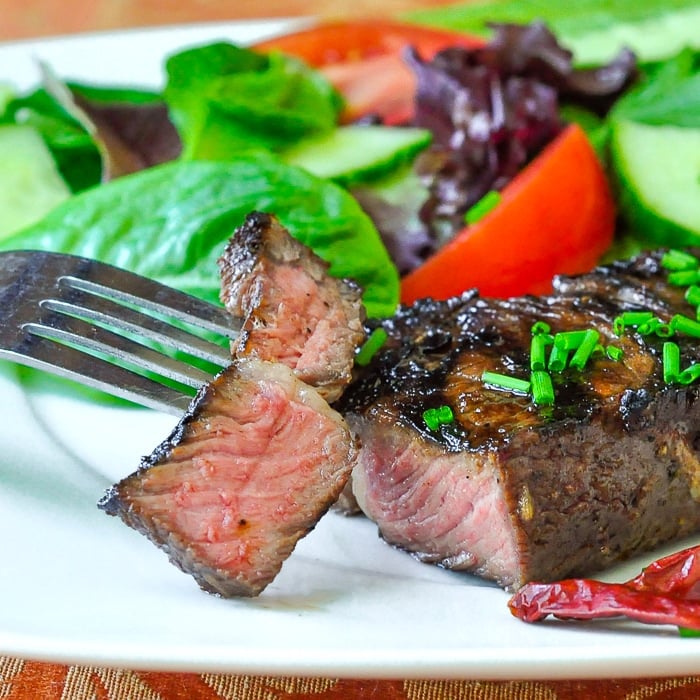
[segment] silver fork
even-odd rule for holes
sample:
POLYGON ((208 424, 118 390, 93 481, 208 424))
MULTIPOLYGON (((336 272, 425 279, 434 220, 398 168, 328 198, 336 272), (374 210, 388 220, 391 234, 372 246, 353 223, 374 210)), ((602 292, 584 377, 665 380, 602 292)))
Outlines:
POLYGON ((230 349, 202 336, 213 333, 218 339, 234 339, 240 330, 240 321, 221 308, 136 274, 86 258, 38 251, 11 251, 0 253, 0 357, 62 376, 151 408, 179 415, 187 408, 194 392, 231 361, 230 349), (212 365, 204 368, 162 352, 158 346, 165 346, 212 365))

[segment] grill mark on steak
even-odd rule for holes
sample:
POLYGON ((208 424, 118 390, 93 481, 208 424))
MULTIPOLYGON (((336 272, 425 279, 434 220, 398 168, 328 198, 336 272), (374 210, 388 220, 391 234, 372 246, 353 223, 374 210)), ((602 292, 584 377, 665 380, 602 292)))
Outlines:
POLYGON ((257 595, 272 581, 299 539, 310 531, 343 490, 357 453, 354 440, 345 422, 314 389, 299 380, 287 366, 251 358, 239 360, 200 392, 171 435, 148 457, 143 458, 140 469, 111 488, 100 502, 99 507, 143 534, 167 553, 171 561, 183 571, 192 575, 202 589, 225 597, 257 595))
POLYGON ((222 280, 222 301, 233 315, 245 318, 241 334, 234 346, 234 354, 282 362, 293 368, 301 379, 314 386, 330 401, 336 400, 351 379, 355 350, 364 338, 364 309, 362 305, 360 287, 351 281, 328 276, 328 264, 299 242, 292 238, 274 216, 254 211, 234 234, 219 261, 222 280))
MULTIPOLYGON (((700 529, 699 387, 666 385, 662 373, 662 339, 628 333, 619 338, 613 334, 613 319, 625 310, 650 310, 666 322, 676 313, 695 315, 679 288, 668 285, 658 253, 600 268, 584 276, 556 279, 554 295, 503 300, 481 299, 474 291, 444 302, 423 300, 381 323, 389 335, 386 345, 336 404, 360 438, 361 450, 352 480, 358 502, 386 540, 424 560, 471 571, 513 589, 530 580, 549 580, 589 574, 631 555, 700 529), (600 332, 603 344, 613 343, 625 349, 621 363, 597 356, 582 373, 571 369, 552 374, 557 398, 554 407, 537 408, 528 397, 486 387, 480 379, 484 369, 529 378, 530 328, 535 321, 547 321, 555 332, 593 327, 600 332), (422 419, 423 410, 445 404, 452 406, 456 421, 431 432, 422 419)), ((700 359, 700 342, 678 337, 683 366, 700 359)))

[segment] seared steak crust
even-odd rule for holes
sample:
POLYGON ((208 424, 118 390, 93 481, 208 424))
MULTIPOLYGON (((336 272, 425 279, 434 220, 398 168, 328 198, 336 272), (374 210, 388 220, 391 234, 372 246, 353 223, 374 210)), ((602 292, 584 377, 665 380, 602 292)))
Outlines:
POLYGON ((299 539, 309 532, 342 491, 354 463, 357 447, 345 422, 314 389, 299 381, 285 365, 244 358, 221 373, 214 381, 202 389, 170 436, 149 456, 143 459, 139 470, 112 487, 99 503, 99 507, 143 534, 167 553, 172 563, 192 575, 202 589, 225 597, 258 595, 273 579, 299 539))
MULTIPOLYGON (((336 405, 356 431, 362 444, 358 464, 353 473, 354 492, 365 513, 377 523, 383 538, 427 561, 474 572, 512 589, 530 580, 550 580, 589 573, 641 551, 700 529, 700 408, 698 385, 665 384, 662 369, 662 338, 628 331, 619 338, 613 331, 613 319, 628 309, 650 311, 667 323, 675 313, 695 317, 695 310, 683 298, 684 289, 668 285, 659 252, 598 269, 580 277, 556 279, 554 295, 496 300, 480 298, 474 291, 444 302, 422 300, 382 323, 389 336, 387 343, 336 405), (528 379, 531 326, 537 321, 546 321, 554 332, 594 328, 600 333, 602 345, 618 345, 625 353, 619 362, 597 354, 582 371, 569 368, 551 373, 557 399, 552 407, 535 407, 531 397, 489 387, 480 379, 485 369, 528 379), (433 431, 426 426, 422 411, 446 404, 453 409, 456 420, 433 431)), ((681 367, 700 360, 700 341, 679 336, 672 338, 681 346, 681 367)))
POLYGON ((315 387, 330 401, 337 399, 351 378, 355 348, 364 340, 364 308, 361 301, 361 289, 353 282, 332 277, 327 274, 328 265, 308 248, 290 236, 274 216, 256 212, 249 215, 243 225, 236 230, 219 261, 222 280, 222 301, 230 312, 245 319, 241 334, 234 347, 234 354, 283 362, 295 370, 298 377, 315 387))

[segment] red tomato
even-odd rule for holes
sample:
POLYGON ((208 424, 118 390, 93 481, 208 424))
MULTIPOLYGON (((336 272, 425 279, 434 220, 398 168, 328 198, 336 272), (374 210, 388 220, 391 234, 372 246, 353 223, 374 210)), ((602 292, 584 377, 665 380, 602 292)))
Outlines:
POLYGON ((593 268, 612 242, 615 223, 615 206, 603 168, 583 130, 577 125, 570 125, 504 188, 498 205, 480 220, 464 229, 432 257, 402 280, 402 302, 409 303, 421 297, 448 298, 470 288, 478 288, 481 295, 505 297, 531 293, 536 294, 550 292, 553 275, 586 272, 593 268))
POLYGON ((423 58, 429 58, 443 48, 459 45, 469 48, 481 45, 484 40, 464 34, 386 20, 357 20, 351 21, 325 22, 308 29, 276 37, 257 44, 255 48, 261 51, 278 51, 299 57, 325 74, 346 98, 346 109, 342 120, 351 121, 365 114, 378 114, 387 123, 400 123, 411 117, 416 84, 414 75, 402 58, 403 50, 412 45, 423 58))

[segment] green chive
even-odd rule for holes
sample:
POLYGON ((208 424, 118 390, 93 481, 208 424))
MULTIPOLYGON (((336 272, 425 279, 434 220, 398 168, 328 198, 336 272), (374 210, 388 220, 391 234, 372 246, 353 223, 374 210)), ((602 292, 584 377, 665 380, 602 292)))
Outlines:
POLYGON ((439 427, 440 424, 436 409, 432 408, 424 411, 422 415, 424 421, 428 428, 432 431, 436 431, 439 427))
POLYGON ((531 370, 544 370, 546 367, 546 347, 553 342, 553 337, 549 334, 541 333, 532 336, 530 350, 530 366, 531 370))
POLYGON ((647 322, 640 324, 637 328, 637 332, 641 335, 651 335, 652 333, 660 337, 671 337, 674 333, 673 329, 667 324, 663 323, 659 318, 652 318, 647 322))
POLYGON ((678 380, 681 384, 686 385, 693 383, 700 378, 700 364, 694 363, 687 368, 681 372, 678 376, 678 380))
POLYGON ((568 351, 555 344, 554 343, 549 356, 548 369, 552 371, 559 372, 563 371, 566 367, 568 356, 568 351))
POLYGON ((700 286, 696 285, 691 285, 686 291, 684 296, 687 302, 694 306, 700 306, 700 286))
POLYGON ((579 347, 585 336, 587 331, 583 330, 577 330, 575 331, 570 331, 557 333, 554 337, 554 344, 562 350, 573 350, 579 347))
POLYGON ((635 328, 644 323, 650 321, 653 317, 653 313, 648 311, 642 311, 638 312, 625 312, 613 320, 613 330, 618 335, 620 335, 629 327, 635 328))
POLYGON ((482 375, 482 381, 487 384, 495 388, 503 389, 519 393, 525 394, 529 393, 531 384, 529 381, 506 375, 490 371, 484 371, 482 375))
POLYGON ((388 333, 380 327, 373 330, 365 342, 355 356, 355 363, 360 366, 367 366, 377 352, 384 344, 388 337, 388 333))
POLYGON ((665 269, 675 271, 699 269, 700 265, 700 260, 692 254, 675 249, 669 249, 662 257, 661 264, 665 269))
POLYGON ((536 321, 531 328, 532 335, 546 334, 550 334, 552 328, 546 322, 542 321, 536 321))
POLYGON ((468 225, 472 225, 481 219, 495 208, 501 202, 501 195, 498 191, 492 190, 486 194, 466 212, 464 217, 465 221, 468 225))
POLYGON ((450 423, 454 421, 454 415, 450 406, 444 405, 437 408, 426 409, 422 415, 424 421, 431 431, 436 431, 441 425, 450 423))
POLYGON ((672 330, 676 332, 685 334, 692 337, 700 338, 700 322, 679 314, 673 316, 669 324, 672 330))
POLYGON ((668 279, 669 284, 676 286, 684 286, 697 284, 700 280, 700 270, 680 270, 669 273, 667 280, 668 279))
POLYGON ((589 329, 584 332, 584 337, 576 350, 569 363, 569 366, 575 369, 582 370, 585 366, 597 345, 600 335, 595 329, 589 329))
POLYGON ((665 342, 663 346, 662 356, 663 372, 664 381, 669 384, 677 381, 680 374, 680 348, 675 342, 665 342))
POLYGON ((441 424, 448 424, 454 422, 454 414, 451 407, 447 405, 443 405, 437 409, 438 418, 441 424))
POLYGON ((534 403, 538 405, 552 405, 554 402, 554 391, 552 381, 548 372, 544 371, 532 371, 531 376, 532 394, 534 403))
POLYGON ((610 345, 605 348, 605 352, 609 359, 615 361, 619 361, 623 357, 624 353, 623 349, 617 346, 610 345))

